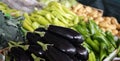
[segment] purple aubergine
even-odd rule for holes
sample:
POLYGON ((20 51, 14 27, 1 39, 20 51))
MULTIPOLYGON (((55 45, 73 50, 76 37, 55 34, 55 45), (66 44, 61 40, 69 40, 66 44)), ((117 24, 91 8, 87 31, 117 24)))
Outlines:
POLYGON ((35 29, 35 31, 44 32, 46 32, 46 29, 42 27, 38 27, 40 28, 35 29))
POLYGON ((45 58, 45 51, 43 51, 42 47, 38 45, 30 45, 28 49, 28 51, 31 55, 32 52, 34 54, 38 57, 45 58))
POLYGON ((52 44, 54 44, 54 47, 60 50, 61 51, 71 55, 75 55, 76 53, 76 48, 69 42, 65 39, 56 35, 49 32, 45 32, 47 33, 44 35, 44 40, 49 43, 52 44))
POLYGON ((19 47, 12 47, 10 51, 10 56, 11 54, 12 58, 11 60, 20 61, 33 61, 33 60, 30 55, 27 55, 24 49, 23 49, 19 47))
POLYGON ((89 55, 87 50, 82 46, 81 45, 76 47, 77 51, 76 49, 77 54, 75 56, 79 59, 77 60, 86 61, 88 60, 88 55, 89 55))
POLYGON ((72 59, 66 54, 57 49, 53 47, 48 47, 48 50, 46 51, 46 55, 49 60, 50 61, 73 61, 73 59, 72 59))
POLYGON ((76 45, 76 44, 80 44, 83 43, 83 38, 81 34, 69 28, 62 27, 58 26, 51 25, 48 27, 48 31, 52 32, 53 33, 61 36, 67 39, 72 43, 76 45))
POLYGON ((37 33, 29 32, 27 32, 26 39, 27 39, 29 44, 32 45, 33 45, 37 44, 37 40, 38 41, 44 42, 43 38, 37 33))

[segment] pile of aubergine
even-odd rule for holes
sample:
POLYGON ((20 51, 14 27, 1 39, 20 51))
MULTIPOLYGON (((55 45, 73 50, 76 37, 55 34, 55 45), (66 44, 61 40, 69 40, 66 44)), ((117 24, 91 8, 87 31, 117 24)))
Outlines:
POLYGON ((22 49, 24 48, 18 47, 12 47, 9 53, 10 57, 10 61, 87 61, 89 57, 87 56, 89 55, 88 51, 80 44, 84 42, 84 40, 81 34, 71 29, 58 26, 52 25, 48 25, 50 26, 46 29, 41 27, 36 29, 34 32, 27 32, 26 36, 27 42, 26 44, 29 45, 28 49, 26 50, 22 49))

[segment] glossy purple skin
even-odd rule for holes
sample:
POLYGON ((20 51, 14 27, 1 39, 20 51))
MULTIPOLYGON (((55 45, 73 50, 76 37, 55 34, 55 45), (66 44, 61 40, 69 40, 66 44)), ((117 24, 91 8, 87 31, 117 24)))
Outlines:
POLYGON ((50 61, 73 61, 73 59, 72 59, 66 54, 60 51, 53 47, 49 47, 47 51, 46 52, 47 56, 49 60, 50 61))
POLYGON ((47 33, 45 34, 44 38, 48 43, 53 44, 53 46, 61 51, 67 53, 65 54, 74 55, 76 54, 76 48, 69 42, 65 39, 56 35, 53 34, 49 32, 45 32, 47 33))
POLYGON ((60 36, 65 38, 69 40, 71 43, 75 44, 79 44, 83 43, 84 40, 83 39, 82 35, 79 33, 71 29, 63 27, 51 25, 48 27, 48 31, 49 31, 55 34, 60 35, 60 36))
POLYGON ((39 45, 30 45, 28 49, 28 51, 31 55, 32 52, 34 54, 38 57, 44 58, 45 56, 45 51, 43 51, 42 47, 39 45))
POLYGON ((28 32, 26 36, 26 38, 29 44, 32 45, 36 45, 37 43, 37 41, 44 42, 42 43, 46 42, 42 39, 44 38, 42 37, 37 33, 28 32))
POLYGON ((82 46, 80 46, 76 47, 77 51, 76 49, 77 54, 75 55, 78 59, 83 60, 88 60, 88 55, 89 55, 87 50, 82 46))
POLYGON ((27 55, 25 51, 26 50, 21 49, 23 48, 17 47, 12 47, 10 53, 12 57, 11 60, 14 59, 16 60, 14 61, 33 61, 33 60, 30 55, 27 55))

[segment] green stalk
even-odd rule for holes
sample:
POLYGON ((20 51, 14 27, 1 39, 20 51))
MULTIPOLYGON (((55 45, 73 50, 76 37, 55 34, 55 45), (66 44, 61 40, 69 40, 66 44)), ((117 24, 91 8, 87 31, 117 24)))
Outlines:
POLYGON ((41 42, 37 41, 37 42, 41 47, 42 45, 43 50, 46 51, 47 50, 47 46, 52 44, 45 44, 41 42))
POLYGON ((96 39, 97 40, 101 43, 102 42, 106 44, 108 46, 110 46, 108 41, 104 35, 101 34, 103 33, 98 32, 93 35, 93 39, 96 39))
POLYGON ((90 45, 93 50, 97 52, 99 52, 99 46, 91 40, 92 39, 88 37, 88 38, 85 39, 85 42, 89 45, 90 45))
POLYGON ((106 45, 105 43, 101 43, 100 48, 100 61, 102 61, 104 57, 105 58, 107 55, 106 48, 107 50, 106 45))
POLYGON ((88 25, 89 30, 92 35, 96 33, 95 26, 94 28, 94 24, 92 24, 91 20, 89 20, 88 25))
POLYGON ((34 60, 35 61, 42 61, 40 60, 45 61, 45 59, 38 57, 33 54, 31 54, 31 55, 34 60))
POLYGON ((115 49, 117 47, 115 42, 114 37, 111 33, 112 32, 107 31, 106 33, 105 31, 106 37, 109 41, 114 47, 115 49))

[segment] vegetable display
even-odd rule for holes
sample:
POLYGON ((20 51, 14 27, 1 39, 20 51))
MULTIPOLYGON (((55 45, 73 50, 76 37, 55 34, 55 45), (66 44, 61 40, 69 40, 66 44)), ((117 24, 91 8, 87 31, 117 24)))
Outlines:
MULTIPOLYGON (((71 39, 77 38, 80 39, 78 38, 82 38, 86 41, 85 42, 81 44, 85 47, 86 47, 89 53, 89 61, 101 61, 103 60, 111 53, 116 49, 118 49, 119 52, 118 44, 117 46, 116 43, 114 39, 114 36, 110 33, 112 32, 107 31, 103 32, 102 28, 101 30, 100 27, 93 21, 95 20, 89 20, 86 22, 84 21, 84 17, 75 15, 75 14, 68 9, 56 2, 50 2, 47 7, 46 7, 42 10, 41 11, 37 10, 29 15, 27 14, 25 14, 26 20, 23 21, 23 24, 24 29, 29 30, 27 31, 31 31, 33 32, 36 28, 41 27, 45 28, 49 26, 50 24, 64 27, 70 28, 75 30, 81 34, 82 36, 83 37, 79 37, 79 35, 74 35, 77 37, 71 36, 63 36, 65 35, 68 33, 66 29, 64 32, 58 29, 59 28, 54 28, 56 29, 49 27, 51 28, 47 28, 51 30, 49 32, 53 33, 54 30, 54 34, 57 34, 62 35, 64 38, 69 37, 71 41, 69 42, 73 42, 75 41, 71 39), (25 22, 26 25, 24 25, 25 22), (36 19, 37 18, 39 19, 36 19), (32 25, 33 24, 35 25, 32 25), (57 32, 58 31, 60 32, 57 32)), ((75 44, 74 42, 75 46, 78 42, 79 43, 83 42, 76 39, 77 40, 75 44)), ((41 28, 37 30, 44 31, 45 31, 45 30, 41 28)), ((58 45, 57 43, 59 43, 55 41, 53 42, 49 42, 52 43, 56 43, 58 45)), ((49 37, 54 38, 49 34, 50 35, 45 37, 49 37)), ((70 33, 75 33, 71 31, 70 31, 70 33)), ((60 46, 57 46, 57 48, 60 48, 60 46)), ((53 39, 49 39, 48 41, 51 40, 53 39)), ((62 43, 62 42, 63 41, 59 42, 62 43)), ((61 50, 63 50, 62 48, 61 50)))
POLYGON ((22 47, 18 46, 15 46, 11 47, 10 52, 8 53, 10 57, 11 60, 20 61, 36 61, 38 60, 33 58, 37 57, 40 59, 37 61, 87 61, 88 59, 88 54, 89 56, 88 52, 81 44, 83 41, 83 39, 80 37, 83 35, 81 35, 75 31, 71 29, 58 26, 52 25, 51 24, 48 28, 48 30, 44 31, 39 31, 37 30, 33 32, 28 32, 26 36, 26 38, 28 41, 28 43, 24 45, 28 45, 30 46, 26 49, 28 50, 24 50, 22 47), (59 30, 63 31, 61 32, 66 32, 66 30, 69 32, 65 34, 67 35, 65 35, 61 33, 60 35, 59 31, 53 31, 57 28, 59 30), (77 44, 75 44, 77 40, 82 41, 82 42, 81 42, 77 44), (78 37, 80 38, 72 38, 72 39, 69 37, 67 36, 75 37, 77 36, 78 37), (43 35, 39 33, 44 32, 45 32, 44 36, 40 36, 43 35), (73 41, 71 43, 71 40, 75 40, 73 41), (73 33, 69 33, 70 32, 75 32, 73 33), (33 36, 32 38, 30 37, 33 36))
MULTIPOLYGON (((69 0, 69 3, 72 1, 70 5, 68 4, 67 4, 67 0, 58 0, 50 2, 51 1, 49 1, 44 4, 48 5, 46 6, 41 10, 37 9, 39 8, 34 8, 34 10, 36 10, 31 13, 25 13, 27 12, 22 13, 24 17, 17 17, 21 15, 17 15, 19 11, 16 14, 16 10, 15 11, 16 15, 12 15, 12 9, 14 12, 14 9, 7 8, 9 7, 3 3, 0 2, 0 7, 3 12, 5 12, 5 14, 4 15, 1 11, 0 14, 0 55, 5 55, 5 60, 8 61, 112 61, 114 57, 120 57, 120 45, 119 30, 120 27, 118 22, 117 21, 114 17, 102 17, 103 13, 101 10, 93 8, 79 4, 75 6, 74 6, 70 9, 66 7, 70 6, 75 3, 77 3, 73 1, 75 0, 69 0), (66 4, 64 7, 65 2, 66 4)), ((42 1, 38 0, 40 1, 38 2, 44 2, 42 1)), ((43 0, 46 1, 48 0, 43 0)))

